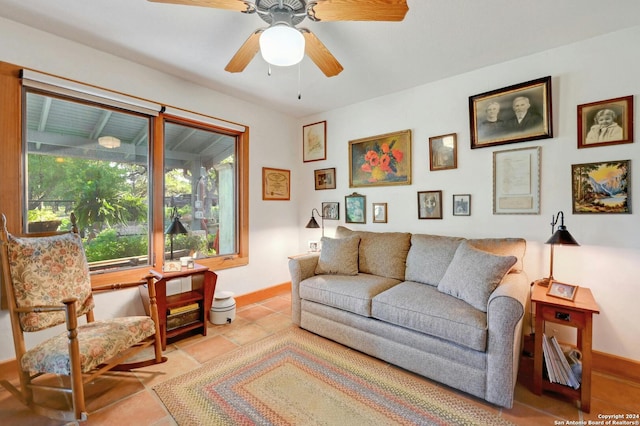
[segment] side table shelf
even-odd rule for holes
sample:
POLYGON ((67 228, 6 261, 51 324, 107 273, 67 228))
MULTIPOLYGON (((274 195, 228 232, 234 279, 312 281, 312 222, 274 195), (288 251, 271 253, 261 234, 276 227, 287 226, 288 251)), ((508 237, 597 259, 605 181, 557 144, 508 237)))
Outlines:
POLYGON ((533 384, 534 393, 540 395, 544 389, 561 394, 580 401, 580 409, 584 412, 589 413, 591 400, 592 339, 592 315, 599 313, 598 307, 589 288, 579 287, 575 299, 571 301, 546 295, 547 288, 535 284, 531 298, 536 305, 534 365, 533 384), (543 377, 543 355, 542 342, 544 330, 544 325, 546 321, 577 328, 577 347, 582 353, 582 379, 580 387, 576 389, 563 385, 550 382, 543 377))
MULTIPOLYGON (((184 268, 180 271, 174 272, 160 272, 153 270, 149 271, 157 281, 155 285, 156 289, 159 324, 163 350, 166 349, 167 340, 196 331, 206 336, 207 332, 207 322, 212 303, 218 276, 207 267, 197 264, 193 269, 184 268), (191 277, 191 290, 176 294, 167 296, 167 283, 171 280, 186 277, 191 277)), ((148 309, 148 293, 141 288, 142 295, 145 302, 145 309, 148 309)))

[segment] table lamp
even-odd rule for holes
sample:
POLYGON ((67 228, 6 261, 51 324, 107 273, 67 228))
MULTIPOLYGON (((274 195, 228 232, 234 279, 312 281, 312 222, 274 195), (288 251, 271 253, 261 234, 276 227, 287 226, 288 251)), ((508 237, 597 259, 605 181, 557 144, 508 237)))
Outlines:
POLYGON ((564 224, 564 215, 562 211, 559 211, 554 217, 553 215, 551 224, 552 228, 552 236, 545 243, 551 245, 550 252, 550 272, 549 277, 536 281, 536 284, 547 287, 554 280, 553 273, 554 251, 554 245, 570 245, 579 246, 579 244, 571 235, 564 224), (555 227, 557 223, 560 219, 560 224, 556 232, 555 227))
POLYGON ((178 234, 187 234, 188 232, 179 219, 180 217, 177 211, 177 207, 174 206, 171 216, 172 221, 168 228, 166 229, 165 234, 170 235, 170 260, 174 260, 173 248, 174 236, 178 234))

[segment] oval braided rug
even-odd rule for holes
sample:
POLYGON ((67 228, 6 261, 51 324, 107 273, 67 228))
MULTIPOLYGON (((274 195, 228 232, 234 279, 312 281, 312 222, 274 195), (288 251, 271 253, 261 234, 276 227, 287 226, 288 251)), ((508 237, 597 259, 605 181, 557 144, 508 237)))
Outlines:
POLYGON ((179 425, 444 425, 507 425, 511 424, 494 413, 446 392, 427 380, 416 377, 383 362, 298 328, 292 328, 219 357, 192 371, 156 386, 154 390, 179 425))

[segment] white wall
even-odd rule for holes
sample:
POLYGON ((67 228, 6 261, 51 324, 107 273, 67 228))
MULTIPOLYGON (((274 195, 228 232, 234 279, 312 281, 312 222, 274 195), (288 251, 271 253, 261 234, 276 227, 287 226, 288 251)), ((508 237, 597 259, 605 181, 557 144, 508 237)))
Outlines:
MULTIPOLYGON (((298 251, 298 240, 296 197, 295 191, 290 202, 274 201, 266 202, 261 199, 261 170, 263 166, 288 169, 297 162, 296 151, 290 149, 291 142, 299 137, 299 128, 296 121, 289 117, 186 82, 165 74, 7 20, 0 18, 0 61, 27 67, 161 103, 240 123, 250 127, 250 236, 249 240, 250 262, 248 266, 218 271, 218 289, 232 291, 240 295, 289 281, 286 257, 298 251)), ((100 295, 98 301, 102 307, 96 311, 99 318, 142 310, 135 300, 129 293, 118 292, 110 295, 100 295)), ((0 342, 11 342, 10 322, 7 313, 0 310, 0 342)), ((14 357, 11 343, 0 347, 0 361, 14 357)))
MULTIPOLYGON (((571 199, 571 165, 589 162, 632 159, 632 168, 640 166, 638 143, 577 150, 577 105, 629 95, 639 96, 640 56, 630 47, 640 45, 640 27, 631 29, 523 58, 318 115, 306 117, 299 125, 327 120, 328 160, 302 164, 299 182, 301 198, 298 221, 301 226, 308 222, 312 207, 320 208, 322 201, 340 201, 340 221, 325 221, 328 236, 333 236, 333 227, 344 222, 344 196, 356 191, 367 196, 367 225, 350 225, 350 228, 377 231, 405 231, 470 237, 519 236, 528 240, 525 268, 532 280, 548 275, 549 247, 543 244, 550 235, 551 216, 560 210, 564 212, 566 226, 582 247, 557 247, 555 251, 554 276, 559 280, 591 288, 602 312, 594 317, 594 349, 640 361, 640 310, 638 304, 640 293, 640 202, 632 197, 632 214, 616 215, 573 215, 571 199), (554 138, 471 150, 470 145, 468 98, 473 95, 542 77, 552 75, 554 138), (370 188, 348 188, 348 141, 409 128, 413 133, 413 181, 412 185, 370 188), (532 146, 542 146, 541 175, 541 215, 492 215, 492 152, 532 146), (428 138, 449 133, 458 133, 458 169, 430 172, 428 162, 428 138), (443 190, 444 220, 417 220, 417 191, 443 190), (313 191, 313 169, 337 167, 337 190, 313 191), (472 194, 471 217, 452 216, 452 194, 472 194), (371 206, 373 202, 388 202, 388 224, 371 224, 371 206)), ((308 240, 320 239, 320 231, 302 229, 299 241, 300 250, 305 249, 308 240)), ((632 170, 632 191, 640 184, 632 170)), ((637 107, 634 122, 640 122, 637 107)))

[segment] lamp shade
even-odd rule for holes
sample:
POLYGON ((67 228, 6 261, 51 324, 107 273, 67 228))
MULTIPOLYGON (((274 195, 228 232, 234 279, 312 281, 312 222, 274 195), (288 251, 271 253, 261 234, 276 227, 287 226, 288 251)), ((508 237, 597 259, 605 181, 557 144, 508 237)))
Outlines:
POLYGON ((546 241, 546 244, 563 245, 572 245, 579 246, 579 243, 574 239, 565 226, 559 226, 558 230, 546 241))
POLYGON ((303 59, 305 51, 305 41, 304 37, 300 31, 293 27, 282 23, 270 27, 260 34, 259 44, 261 53, 265 61, 274 66, 289 66, 297 64, 303 59))
POLYGON ((167 229, 166 228, 165 234, 170 235, 185 234, 189 233, 180 221, 178 217, 176 216, 171 223, 167 229))
POLYGON ((317 222, 313 216, 313 214, 311 218, 305 227, 306 228, 320 228, 319 224, 317 222))

